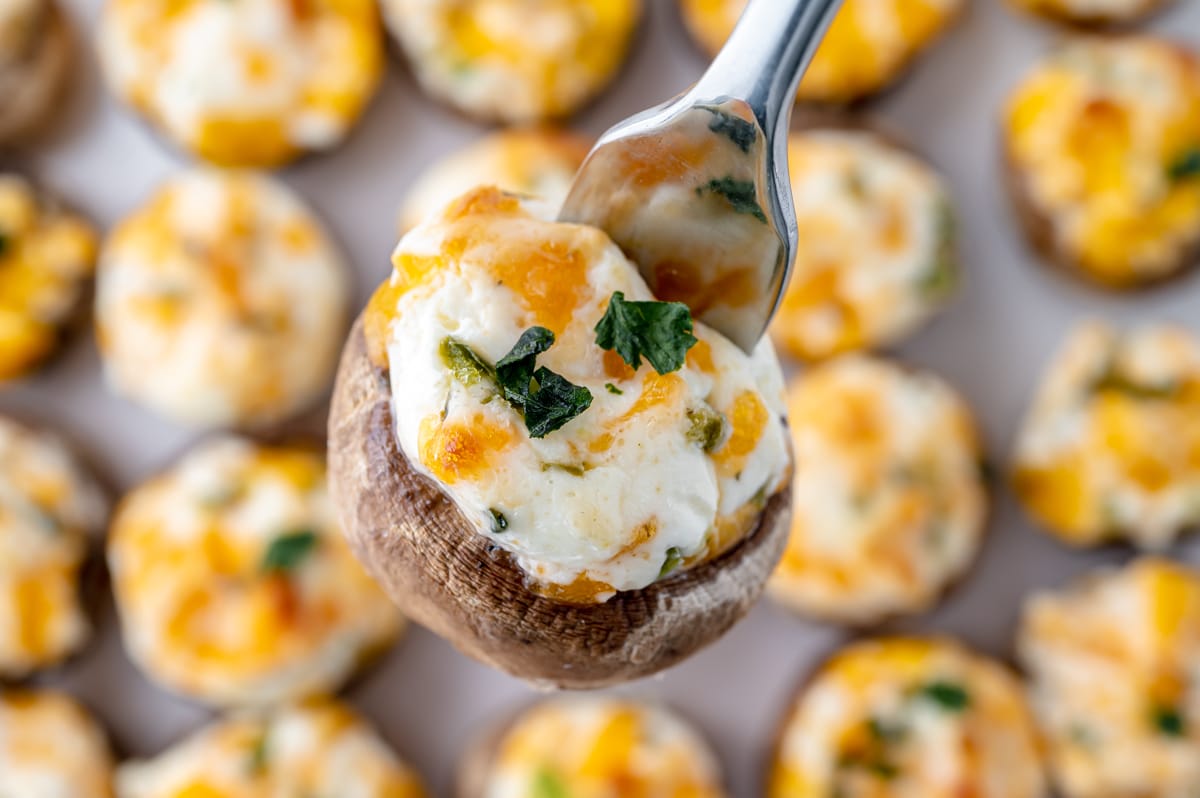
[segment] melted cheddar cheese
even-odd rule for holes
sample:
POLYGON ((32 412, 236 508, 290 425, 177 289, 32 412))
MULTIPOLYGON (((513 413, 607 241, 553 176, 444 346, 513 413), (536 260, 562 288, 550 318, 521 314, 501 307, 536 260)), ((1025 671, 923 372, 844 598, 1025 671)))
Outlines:
POLYGON ((623 699, 597 697, 562 699, 544 702, 523 713, 499 740, 479 798, 528 798, 532 796, 569 796, 573 798, 720 798, 724 795, 718 763, 704 740, 683 721, 664 709, 623 699))
POLYGON ((112 759, 104 733, 85 710, 65 694, 44 690, 40 691, 0 691, 0 795, 22 798, 112 798, 112 759))
POLYGON ((788 405, 795 461, 793 522, 787 550, 769 585, 771 596, 797 611, 840 622, 860 624, 876 622, 888 616, 926 611, 955 579, 961 577, 975 557, 983 537, 987 500, 980 468, 980 447, 969 410, 951 388, 934 377, 907 372, 886 362, 850 356, 829 362, 796 379, 789 392, 788 405))
POLYGON ((776 798, 1041 798, 1047 793, 1036 730, 1019 681, 1000 664, 969 652, 949 641, 887 638, 853 644, 826 662, 810 680, 788 714, 773 761, 767 795, 776 798))
POLYGON ((280 422, 313 402, 327 388, 336 360, 345 318, 349 286, 345 264, 311 211, 283 185, 263 176, 240 172, 190 171, 170 180, 141 208, 116 228, 102 248, 98 278, 96 321, 98 342, 110 385, 114 390, 178 421, 200 427, 257 426, 280 422))
POLYGON ((1166 326, 1144 327, 1121 333, 1096 322, 1075 330, 1051 366, 1018 437, 1013 460, 1013 481, 1016 493, 1030 513, 1060 539, 1077 546, 1095 545, 1113 539, 1124 539, 1146 548, 1164 548, 1182 531, 1200 522, 1200 343, 1184 329, 1166 326))
POLYGON ((367 105, 382 74, 384 62, 381 26, 373 0, 107 0, 97 37, 100 59, 112 91, 161 128, 174 142, 209 161, 222 166, 274 167, 308 152, 329 149, 341 141, 367 105))
POLYGON ((132 657, 150 676, 180 693, 214 704, 263 704, 338 689, 362 661, 392 642, 402 627, 402 617, 355 560, 342 537, 327 489, 323 457, 304 448, 260 446, 239 438, 219 438, 198 447, 166 473, 138 487, 124 499, 113 522, 108 543, 108 558, 125 641, 132 657))
POLYGON ((782 379, 772 349, 765 343, 752 358, 703 324, 695 324, 696 343, 681 370, 661 376, 646 362, 636 371, 596 344, 595 328, 617 290, 633 302, 653 299, 634 265, 596 228, 543 221, 520 199, 486 187, 467 194, 404 237, 393 256, 393 276, 378 289, 364 317, 368 347, 376 363, 389 369, 397 439, 410 463, 444 487, 479 533, 513 554, 536 587, 559 600, 586 603, 606 600, 616 591, 641 589, 674 569, 716 556, 754 529, 765 500, 783 487, 790 460, 781 417, 782 379), (493 383, 458 373, 442 350, 448 339, 468 348, 485 364, 494 364, 512 348, 524 330, 537 324, 552 330, 558 339, 536 362, 591 392, 591 406, 558 431, 533 439, 516 410, 497 395, 493 383))
POLYGON ((84 645, 92 629, 80 597, 80 573, 93 540, 103 528, 108 504, 102 492, 55 436, 29 429, 0 416, 0 678, 20 678, 40 668, 58 663, 84 645))
POLYGON ((95 266, 96 235, 91 226, 78 217, 63 210, 23 179, 14 175, 0 175, 0 382, 27 374, 52 354, 63 333, 63 328, 75 315, 95 266))
POLYGON ((429 94, 474 116, 510 123, 527 123, 572 114, 607 86, 623 63, 642 13, 642 0, 381 0, 391 30, 409 57, 417 80, 429 94))
MULTIPOLYGON (((803 102, 846 104, 875 94, 894 82, 908 64, 943 33, 966 5, 966 0, 845 0, 802 79, 797 98, 803 102)), ((679 0, 685 24, 698 43, 712 55, 724 45, 746 5, 746 0, 679 0)))
POLYGON ((440 211, 453 200, 474 187, 492 185, 505 191, 538 198, 557 210, 566 196, 574 177, 590 148, 588 140, 581 135, 551 128, 519 128, 494 132, 435 162, 421 173, 409 189, 400 214, 400 232, 407 232, 429 216, 440 211))
POLYGON ((1150 37, 1074 39, 1032 70, 1012 94, 1006 107, 1006 150, 1019 192, 1035 214, 1047 225, 1053 253, 1092 280, 1115 287, 1127 287, 1163 278, 1188 265, 1200 242, 1200 61, 1180 46, 1150 37))
POLYGON ((892 344, 928 320, 948 297, 960 271, 954 249, 954 221, 947 191, 940 177, 927 165, 869 133, 857 131, 816 130, 793 134, 789 142, 789 166, 801 245, 785 296, 770 329, 776 342, 796 357, 813 360, 843 352, 892 344))
POLYGON ((348 706, 328 699, 282 708, 270 713, 236 713, 212 723, 152 759, 124 763, 117 771, 116 784, 118 798, 245 798, 331 796, 342 798, 424 798, 425 794, 416 772, 398 758, 378 734, 348 706))
POLYGON ((1034 596, 1026 606, 1019 635, 1020 656, 1032 681, 1031 696, 1048 742, 1052 773, 1063 798, 1191 798, 1200 784, 1200 594, 1200 571, 1181 565, 1148 557, 1119 570, 1100 572, 1066 588, 1034 596))

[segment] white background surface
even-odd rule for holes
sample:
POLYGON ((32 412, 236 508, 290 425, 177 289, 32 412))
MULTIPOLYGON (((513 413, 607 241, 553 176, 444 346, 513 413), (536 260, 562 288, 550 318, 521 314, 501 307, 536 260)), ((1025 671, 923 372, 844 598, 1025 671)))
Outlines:
MULTIPOLYGON (((1094 315, 1118 321, 1171 320, 1200 331, 1200 273, 1153 292, 1124 297, 1101 294, 1039 266, 1016 233, 998 178, 996 120, 1007 90, 1058 33, 1050 26, 1012 13, 997 0, 971 0, 968 15, 901 86, 867 110, 945 170, 959 202, 966 283, 948 311, 896 353, 905 361, 939 372, 965 393, 978 413, 994 461, 1006 459, 1016 426, 1046 359, 1074 320, 1094 315)), ((355 265, 359 302, 388 273, 396 207, 410 180, 432 157, 468 142, 483 130, 422 97, 403 68, 394 63, 375 102, 351 139, 339 151, 307 160, 281 174, 323 215, 355 265)), ((799 621, 764 603, 720 642, 664 675, 625 689, 665 700, 693 718, 714 741, 736 796, 755 796, 773 728, 799 676, 843 637, 841 632, 799 621)), ((400 753, 419 768, 436 795, 448 795, 456 760, 470 734, 532 695, 521 683, 469 661, 423 629, 412 629, 395 650, 348 691, 400 753)), ((89 46, 62 131, 15 165, 32 173, 107 228, 139 204, 158 182, 184 162, 104 93, 89 46)), ((195 436, 105 392, 92 336, 84 335, 49 371, 27 382, 0 390, 0 408, 58 426, 81 445, 116 489, 126 489, 165 465, 195 436)), ((989 541, 971 578, 932 615, 888 628, 952 633, 997 656, 1007 656, 1021 597, 1099 565, 1129 558, 1129 551, 1068 552, 1032 528, 1003 486, 998 492, 989 541)), ((61 673, 43 680, 72 689, 100 715, 122 754, 151 755, 206 720, 208 713, 151 687, 123 656, 111 607, 103 609, 99 639, 61 673)), ((575 121, 596 134, 618 119, 678 92, 698 76, 705 62, 684 35, 671 0, 649 0, 648 19, 630 64, 615 88, 575 121)), ((1182 0, 1144 27, 1200 45, 1200 0, 1182 0)), ((100 0, 69 0, 80 32, 90 39, 100 0)), ((1200 563, 1200 540, 1175 547, 1173 556, 1200 563)))

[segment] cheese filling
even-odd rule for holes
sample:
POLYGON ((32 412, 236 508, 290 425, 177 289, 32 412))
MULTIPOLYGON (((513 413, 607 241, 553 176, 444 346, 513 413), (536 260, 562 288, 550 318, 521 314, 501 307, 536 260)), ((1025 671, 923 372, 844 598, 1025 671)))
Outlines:
POLYGON ((80 648, 90 634, 91 626, 80 598, 80 573, 92 539, 104 526, 108 505, 103 493, 56 438, 26 428, 0 417, 0 677, 22 677, 39 668, 56 663, 80 648))
POLYGON ((1191 798, 1200 782, 1200 619, 1200 574, 1194 569, 1159 559, 1142 559, 1121 570, 1101 572, 1064 589, 1034 596, 1026 606, 1019 635, 1020 656, 1032 679, 1032 697, 1049 744, 1050 762, 1064 798, 1090 798, 1094 796, 1154 796, 1158 798, 1191 798))
POLYGON ((1078 328, 1052 364, 1018 437, 1014 459, 1014 488, 1029 512, 1061 538, 1077 545, 1091 545, 1119 537, 1148 548, 1165 548, 1185 529, 1200 523, 1200 343, 1185 329, 1166 326, 1144 327, 1121 333, 1095 322, 1078 328))
POLYGON ((641 589, 676 569, 720 554, 753 530, 767 499, 783 487, 790 461, 781 416, 781 372, 768 343, 751 358, 699 322, 683 369, 661 375, 644 360, 636 372, 614 352, 599 348, 594 329, 618 291, 631 301, 653 300, 638 272, 604 234, 593 228, 542 221, 519 199, 483 188, 459 199, 440 217, 410 232, 395 251, 393 276, 378 290, 366 314, 367 341, 373 358, 390 372, 397 439, 411 464, 445 488, 477 531, 513 555, 532 581, 551 597, 585 603, 605 600, 616 591, 641 589), (532 325, 550 329, 557 340, 536 362, 591 392, 591 405, 559 431, 533 438, 513 406, 497 396, 493 385, 445 357, 447 339, 467 347, 483 364, 496 364, 532 325))
POLYGON ((103 732, 85 710, 64 694, 51 691, 13 691, 0 691, 0 794, 7 796, 62 798, 111 798, 112 757, 103 732))
POLYGON ((330 700, 321 700, 279 709, 269 714, 247 713, 232 714, 198 731, 152 759, 127 762, 118 769, 115 782, 120 798, 214 798, 221 796, 333 796, 341 798, 424 798, 425 793, 415 772, 395 756, 378 734, 346 705, 330 700))
POLYGON ((382 0, 388 24, 408 54, 418 79, 429 92, 471 113, 508 122, 528 122, 570 114, 608 84, 624 61, 628 47, 641 15, 641 0, 382 0))
POLYGON ((1035 210, 1049 222, 1057 250, 1097 280, 1119 286, 1160 278, 1185 265, 1200 242, 1200 68, 1194 55, 1171 43, 1149 38, 1126 37, 1105 39, 1078 39, 1063 47, 1029 74, 1009 99, 1007 115, 1008 154, 1035 210))
POLYGON ((697 798, 721 798, 719 767, 705 742, 681 720, 665 710, 620 699, 576 698, 544 702, 521 716, 499 742, 481 798, 527 798, 531 796, 653 796, 697 798))
POLYGON ((976 555, 983 537, 987 501, 978 440, 969 411, 949 387, 935 378, 909 373, 882 361, 853 357, 832 361, 798 378, 788 395, 796 467, 793 481, 794 513, 788 548, 769 585, 772 596, 802 612, 845 622, 870 623, 890 615, 927 610, 955 578, 961 577, 976 555))
POLYGON ((66 325, 77 310, 95 266, 96 234, 85 221, 58 208, 23 179, 13 175, 0 175, 0 381, 25 374, 52 353, 66 325))
POLYGON ((107 77, 117 94, 154 120, 174 139, 208 160, 222 165, 271 166, 282 164, 304 151, 328 149, 342 139, 370 100, 383 69, 383 50, 377 13, 372 0, 181 0, 169 3, 140 0, 113 0, 106 4, 99 33, 99 52, 107 77))
POLYGON ((349 294, 347 271, 340 255, 311 211, 283 184, 253 173, 195 170, 173 178, 111 234, 101 253, 97 293, 97 334, 108 380, 117 392, 143 402, 162 414, 198 426, 254 426, 278 422, 314 401, 326 388, 335 365, 349 294))
POLYGON ((815 360, 841 352, 889 344, 915 330, 945 302, 957 282, 959 267, 954 245, 954 218, 946 188, 936 173, 912 156, 888 145, 870 132, 815 130, 793 134, 789 142, 789 167, 801 245, 788 287, 771 329, 775 340, 798 357, 815 360))
POLYGON ((774 763, 768 793, 771 798, 963 798, 1041 798, 1048 793, 1041 767, 1037 733, 1018 680, 999 665, 944 641, 891 638, 857 643, 837 654, 815 674, 788 715, 774 763))
POLYGON ((326 487, 325 465, 320 455, 299 447, 266 447, 232 437, 215 439, 190 452, 174 469, 134 490, 123 503, 109 532, 108 557, 124 638, 134 659, 157 679, 182 693, 220 704, 265 704, 338 689, 364 659, 392 641, 402 626, 402 617, 353 557, 340 532, 326 487))

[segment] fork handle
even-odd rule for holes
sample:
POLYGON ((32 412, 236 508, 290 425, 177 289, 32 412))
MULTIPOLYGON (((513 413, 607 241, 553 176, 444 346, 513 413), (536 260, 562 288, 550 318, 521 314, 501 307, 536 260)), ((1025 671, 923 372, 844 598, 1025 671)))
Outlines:
POLYGON ((750 0, 731 36, 689 95, 701 101, 730 97, 746 101, 757 116, 763 130, 778 137, 785 137, 799 81, 817 49, 842 0, 750 0))

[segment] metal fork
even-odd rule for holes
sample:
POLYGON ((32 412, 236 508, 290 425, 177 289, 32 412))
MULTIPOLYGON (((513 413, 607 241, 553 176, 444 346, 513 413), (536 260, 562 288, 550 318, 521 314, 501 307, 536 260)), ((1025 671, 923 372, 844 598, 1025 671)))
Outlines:
POLYGON ((799 82, 842 0, 751 0, 734 31, 703 77, 685 94, 615 125, 601 137, 576 177, 559 217, 561 221, 591 224, 605 230, 640 268, 656 298, 687 302, 696 317, 720 331, 748 353, 758 343, 781 298, 799 244, 786 161, 789 121, 799 82))

